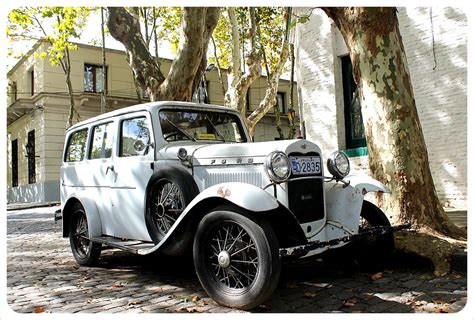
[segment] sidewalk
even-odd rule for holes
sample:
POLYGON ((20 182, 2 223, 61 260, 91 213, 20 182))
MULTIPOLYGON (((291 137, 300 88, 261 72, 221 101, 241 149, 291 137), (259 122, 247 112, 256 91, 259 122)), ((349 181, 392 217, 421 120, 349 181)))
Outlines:
POLYGON ((44 202, 24 203, 15 203, 7 204, 7 211, 17 210, 21 210, 34 208, 47 207, 58 205, 61 203, 58 201, 53 201, 51 202, 44 202))

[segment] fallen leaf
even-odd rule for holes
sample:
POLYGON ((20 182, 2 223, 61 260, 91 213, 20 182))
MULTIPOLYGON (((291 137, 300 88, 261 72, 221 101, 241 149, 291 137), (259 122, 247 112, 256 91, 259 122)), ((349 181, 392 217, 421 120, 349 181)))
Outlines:
POLYGON ((442 300, 436 299, 432 299, 432 302, 436 304, 445 304, 446 302, 442 300))
POLYGON ((425 302, 421 301, 415 301, 410 304, 416 306, 421 306, 425 304, 425 302))
POLYGON ((383 272, 378 272, 374 274, 371 277, 372 280, 375 281, 380 279, 383 278, 383 272))
POLYGON ((195 307, 189 307, 185 309, 187 310, 186 311, 189 313, 193 313, 197 311, 195 307))
POLYGON ((192 296, 192 302, 196 302, 200 300, 200 298, 199 297, 195 295, 196 296, 192 296))
POLYGON ((289 281, 286 283, 286 287, 291 289, 296 288, 298 288, 299 287, 297 283, 295 282, 297 281, 289 281))
POLYGON ((349 299, 343 302, 343 306, 346 307, 351 307, 356 306, 354 305, 358 302, 356 298, 353 298, 349 299))
POLYGON ((125 286, 124 285, 124 284, 120 282, 114 282, 112 285, 113 288, 117 288, 125 286))
POLYGON ((452 313, 452 311, 449 307, 445 306, 443 307, 436 308, 433 310, 437 313, 452 313))
POLYGON ((209 304, 209 302, 205 300, 201 300, 198 302, 198 306, 203 307, 201 306, 205 306, 209 304))
POLYGON ((45 308, 41 306, 37 306, 39 307, 35 307, 34 312, 35 313, 41 313, 45 312, 45 308))

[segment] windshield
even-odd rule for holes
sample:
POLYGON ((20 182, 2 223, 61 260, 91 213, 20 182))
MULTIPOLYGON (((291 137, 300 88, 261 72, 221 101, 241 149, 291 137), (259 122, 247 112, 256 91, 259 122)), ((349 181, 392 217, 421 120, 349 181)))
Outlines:
POLYGON ((165 141, 173 141, 190 140, 194 141, 201 140, 229 142, 246 142, 246 137, 241 127, 239 118, 232 114, 223 113, 208 111, 197 111, 163 110, 159 112, 160 124, 165 141))

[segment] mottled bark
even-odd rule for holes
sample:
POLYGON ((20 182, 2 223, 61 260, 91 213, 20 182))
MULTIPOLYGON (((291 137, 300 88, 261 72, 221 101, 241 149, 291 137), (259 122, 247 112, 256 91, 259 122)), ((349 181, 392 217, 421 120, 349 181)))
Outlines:
POLYGON ((249 30, 250 52, 246 55, 245 62, 247 66, 245 73, 242 73, 241 69, 240 46, 240 39, 235 10, 233 7, 227 9, 231 27, 232 41, 232 65, 229 70, 228 79, 228 87, 224 101, 224 105, 239 111, 245 120, 246 114, 246 95, 249 88, 254 81, 260 77, 261 73, 261 57, 256 47, 256 29, 255 8, 249 8, 249 30))
POLYGON ((278 91, 278 87, 279 79, 286 61, 288 57, 288 43, 287 41, 282 45, 281 55, 275 69, 272 73, 268 83, 264 98, 261 101, 258 107, 247 117, 246 122, 248 130, 250 135, 253 136, 257 123, 261 120, 270 109, 275 106, 276 102, 276 96, 278 91))
POLYGON ((108 27, 112 36, 124 45, 126 49, 130 66, 135 74, 136 80, 142 89, 147 90, 151 101, 166 100, 191 101, 193 89, 206 65, 206 51, 210 37, 217 23, 219 15, 219 7, 207 8, 197 7, 183 8, 181 23, 181 36, 177 54, 171 65, 170 71, 166 77, 162 74, 158 63, 151 54, 147 45, 141 34, 139 20, 122 7, 109 7, 108 27))
POLYGON ((178 100, 189 101, 192 99, 193 87, 196 78, 200 78, 206 66, 206 55, 210 37, 218 21, 220 8, 211 8, 192 7, 182 9, 181 29, 182 28, 178 51, 173 61, 168 75, 160 89, 160 97, 167 100, 178 100))
POLYGON ((358 86, 369 154, 369 166, 374 177, 389 186, 391 194, 379 196, 379 204, 398 222, 409 221, 415 226, 428 228, 436 232, 458 238, 466 237, 465 231, 455 226, 446 215, 436 193, 429 165, 428 156, 421 126, 417 112, 407 61, 398 25, 396 9, 387 7, 353 8, 322 8, 331 17, 342 34, 349 49, 355 80, 358 86))
POLYGON ((257 109, 252 112, 246 119, 246 123, 250 136, 254 135, 255 128, 257 124, 265 115, 271 108, 275 106, 276 102, 276 97, 278 90, 279 79, 283 71, 284 66, 288 58, 289 52, 288 38, 289 36, 289 28, 291 23, 291 19, 289 19, 289 12, 285 11, 284 19, 286 22, 286 31, 282 42, 281 53, 278 61, 276 65, 272 71, 271 69, 271 74, 267 81, 267 87, 264 98, 261 101, 257 109))

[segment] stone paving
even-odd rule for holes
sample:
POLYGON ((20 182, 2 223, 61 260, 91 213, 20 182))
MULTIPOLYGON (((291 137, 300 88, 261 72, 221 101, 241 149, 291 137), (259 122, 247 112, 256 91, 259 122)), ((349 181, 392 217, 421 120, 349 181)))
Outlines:
MULTIPOLYGON (((7 212, 7 303, 14 312, 23 313, 101 313, 153 313, 176 312, 245 313, 243 311, 230 309, 218 305, 206 295, 199 283, 190 260, 157 256, 138 256, 119 251, 104 251, 98 267, 79 267, 70 251, 68 239, 61 238, 61 223, 54 224, 53 218, 54 212, 58 207, 48 207, 7 212)), ((376 272, 348 271, 336 265, 313 261, 309 263, 287 264, 283 266, 280 282, 270 301, 251 311, 253 313, 291 312, 308 313, 449 313, 461 311, 467 302, 467 277, 465 273, 453 273, 445 277, 434 278, 428 268, 400 265, 376 272)))

